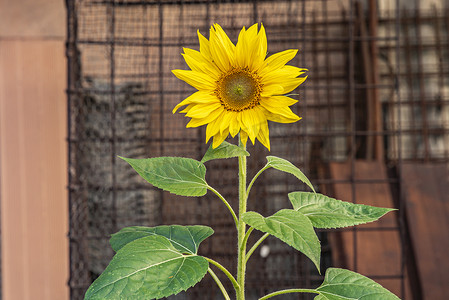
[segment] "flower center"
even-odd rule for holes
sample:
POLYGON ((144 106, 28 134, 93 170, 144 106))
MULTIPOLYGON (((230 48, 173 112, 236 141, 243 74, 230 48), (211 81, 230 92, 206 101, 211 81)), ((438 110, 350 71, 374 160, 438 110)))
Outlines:
POLYGON ((241 68, 236 68, 221 76, 217 83, 216 95, 227 111, 240 111, 252 108, 260 102, 260 98, 261 86, 259 78, 255 72, 250 72, 247 68, 239 69, 241 68))

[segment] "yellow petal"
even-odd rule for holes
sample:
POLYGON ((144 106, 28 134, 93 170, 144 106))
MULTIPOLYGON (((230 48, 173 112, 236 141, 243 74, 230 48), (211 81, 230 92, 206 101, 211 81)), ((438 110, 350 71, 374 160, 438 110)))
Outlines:
POLYGON ((209 121, 206 119, 192 119, 187 123, 186 128, 192 128, 201 126, 207 124, 209 121))
POLYGON ((202 53, 198 51, 192 49, 186 48, 184 48, 184 53, 189 56, 195 60, 199 62, 207 65, 207 69, 211 72, 215 74, 221 74, 220 71, 216 65, 211 61, 210 57, 207 57, 202 53))
POLYGON ((255 70, 259 70, 262 66, 263 68, 265 58, 267 53, 267 40, 264 26, 261 23, 261 27, 258 34, 256 40, 258 41, 257 42, 253 44, 257 45, 257 47, 254 52, 254 55, 252 61, 252 69, 255 70))
POLYGON ((283 93, 288 93, 294 90, 295 89, 307 79, 307 75, 306 77, 297 78, 285 80, 282 85, 283 89, 284 89, 283 93))
POLYGON ((173 114, 181 107, 185 105, 187 105, 191 103, 191 101, 189 99, 189 97, 187 98, 182 101, 177 105, 175 107, 172 111, 173 114))
MULTIPOLYGON (((235 46, 234 45, 229 38, 222 28, 219 24, 214 24, 214 27, 216 31, 218 37, 225 50, 232 55, 229 57, 233 56, 235 50, 235 46)), ((231 63, 234 63, 232 60, 231 63)))
MULTIPOLYGON (((220 74, 220 73, 218 69, 214 68, 215 65, 208 62, 207 61, 206 59, 202 59, 202 55, 197 56, 197 55, 193 56, 185 53, 181 55, 183 55, 184 59, 191 70, 198 72, 204 73, 205 74, 215 81, 219 80, 220 74)), ((188 51, 186 52, 193 53, 189 51, 188 51)))
POLYGON ((296 76, 304 73, 301 69, 294 67, 288 69, 289 65, 284 67, 276 70, 266 74, 262 79, 263 86, 270 85, 279 85, 283 87, 283 93, 287 93, 293 90, 301 84, 307 79, 307 76, 303 77, 296 78, 296 76))
POLYGON ((257 106, 252 109, 245 110, 241 112, 242 114, 242 121, 245 125, 246 131, 253 144, 259 132, 260 128, 260 124, 266 120, 264 113, 260 110, 261 109, 257 106))
POLYGON ((248 136, 247 132, 242 130, 241 132, 240 130, 240 137, 242 144, 246 146, 247 141, 248 137, 248 136))
POLYGON ((270 107, 287 107, 295 104, 299 101, 289 97, 280 95, 281 96, 272 96, 268 98, 262 98, 260 103, 266 102, 270 107))
POLYGON ((262 23, 258 35, 260 43, 259 51, 259 55, 265 60, 265 59, 267 52, 267 41, 266 32, 264 27, 262 23))
POLYGON ((194 127, 198 127, 209 123, 218 118, 222 112, 224 110, 222 109, 219 109, 212 111, 207 117, 203 118, 192 118, 186 126, 188 128, 194 127))
POLYGON ((216 24, 210 28, 210 50, 211 56, 214 62, 222 72, 226 72, 230 69, 230 65, 234 63, 234 49, 235 47, 229 39, 226 34, 221 27, 217 24, 216 24))
POLYGON ((286 50, 272 55, 265 60, 266 65, 260 72, 260 76, 263 76, 268 72, 278 69, 282 67, 289 61, 294 58, 298 51, 297 49, 289 49, 291 50, 286 50))
POLYGON ((268 120, 280 123, 292 123, 300 120, 301 118, 294 114, 289 107, 277 107, 275 108, 270 106, 265 103, 261 103, 261 106, 265 109, 264 112, 265 115, 268 120))
POLYGON ((201 54, 210 60, 212 57, 210 51, 210 43, 198 30, 197 32, 199 40, 201 54))
POLYGON ((219 117, 207 125, 206 132, 206 144, 210 139, 211 137, 217 135, 215 134, 219 133, 220 127, 220 117, 219 117))
POLYGON ((238 41, 236 45, 236 49, 235 53, 236 57, 235 57, 237 65, 241 68, 245 68, 248 64, 249 58, 250 58, 248 54, 248 44, 246 38, 246 30, 244 26, 239 33, 238 41))
POLYGON ((222 116, 220 127, 220 132, 222 133, 227 129, 229 129, 230 123, 233 117, 234 112, 228 111, 222 116))
POLYGON ((212 103, 219 102, 219 100, 213 93, 205 91, 197 91, 191 95, 175 106, 175 107, 172 112, 174 113, 181 107, 189 104, 212 103))
POLYGON ((261 77, 264 84, 281 83, 286 79, 292 79, 304 73, 302 69, 290 66, 284 66, 284 67, 270 72, 261 77))
POLYGON ((238 119, 238 114, 240 113, 232 112, 231 115, 231 119, 229 122, 229 131, 232 137, 234 137, 239 133, 240 129, 240 125, 238 119))
POLYGON ((222 144, 225 139, 226 139, 229 134, 229 131, 227 130, 222 134, 218 133, 214 136, 213 141, 213 146, 212 144, 213 149, 217 148, 218 146, 222 144))
POLYGON ((266 121, 260 125, 260 130, 258 135, 257 138, 270 152, 269 130, 268 127, 268 122, 266 121))
POLYGON ((248 110, 245 110, 241 112, 241 121, 244 125, 244 129, 248 134, 249 137, 252 141, 256 138, 255 129, 253 125, 254 121, 252 115, 253 114, 248 113, 248 110))
POLYGON ((260 64, 264 59, 266 57, 259 57, 260 49, 260 41, 258 36, 257 27, 258 29, 258 24, 256 23, 249 28, 246 35, 247 44, 248 46, 246 55, 249 57, 248 66, 251 70, 255 70, 260 64))
POLYGON ((269 97, 273 95, 279 95, 284 93, 284 89, 283 89, 282 85, 278 84, 270 84, 268 85, 264 85, 262 89, 261 96, 264 97, 269 97))
POLYGON ((199 61, 192 56, 186 53, 187 52, 194 54, 186 49, 188 48, 184 48, 184 53, 181 54, 189 67, 191 70, 199 72, 203 72, 204 67, 205 63, 201 61, 199 61))
POLYGON ((262 26, 258 33, 258 24, 256 23, 246 30, 243 27, 240 32, 235 52, 236 58, 236 62, 239 67, 243 68, 248 67, 252 70, 256 70, 260 68, 265 59, 267 48, 267 43, 265 31, 264 27, 262 26))
POLYGON ((196 105, 194 104, 190 104, 181 111, 178 113, 186 113, 194 106, 196 105))
POLYGON ((294 66, 288 65, 283 65, 285 66, 280 69, 289 71, 290 74, 289 77, 296 77, 301 75, 307 72, 309 70, 305 68, 299 68, 294 66))
POLYGON ((215 88, 215 81, 209 76, 203 73, 187 70, 172 70, 172 73, 178 78, 182 80, 199 90, 209 90, 213 91, 215 88))
POLYGON ((196 118, 205 118, 210 115, 211 112, 222 107, 221 103, 217 102, 216 103, 198 104, 194 106, 188 111, 186 115, 187 117, 196 118))
POLYGON ((247 131, 246 126, 242 120, 243 112, 238 112, 237 115, 237 122, 239 127, 243 130, 247 131))

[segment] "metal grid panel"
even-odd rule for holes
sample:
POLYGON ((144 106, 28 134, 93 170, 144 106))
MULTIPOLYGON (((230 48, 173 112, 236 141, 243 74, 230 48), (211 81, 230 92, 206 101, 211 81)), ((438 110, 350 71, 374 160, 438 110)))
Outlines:
MULTIPOLYGON (((70 285, 72 299, 81 299, 86 288, 108 263, 113 254, 108 245, 109 235, 128 225, 189 224, 211 225, 216 233, 202 245, 201 251, 234 270, 236 263, 232 256, 236 241, 232 217, 222 214, 224 208, 212 195, 196 198, 179 197, 164 193, 144 183, 117 155, 130 157, 185 156, 199 159, 206 150, 204 128, 184 129, 188 119, 170 113, 173 107, 194 90, 174 77, 171 69, 187 69, 180 54, 183 47, 198 49, 197 28, 206 36, 211 23, 219 23, 235 42, 241 27, 262 21, 267 30, 269 54, 291 48, 301 49, 292 64, 310 69, 308 81, 297 90, 300 102, 292 109, 304 119, 294 124, 270 124, 271 153, 289 160, 300 167, 319 188, 337 182, 321 169, 331 161, 351 161, 353 173, 355 159, 375 159, 376 155, 399 171, 404 160, 449 162, 448 33, 448 10, 404 11, 391 1, 378 1, 377 32, 369 32, 370 11, 358 1, 311 0, 307 1, 138 1, 111 1, 78 0, 68 2, 69 130, 70 237, 71 267, 70 285), (367 120, 377 101, 381 114, 375 121, 367 120), (373 56, 370 46, 378 51, 373 56), (382 154, 375 146, 381 145, 382 154)), ((255 254, 248 267, 248 299, 254 299, 271 290, 295 286, 314 287, 322 281, 310 262, 274 239, 267 239, 271 254, 265 258, 255 254)), ((261 175, 248 207, 267 215, 288 206, 286 192, 307 189, 292 177, 275 171, 261 175)), ((208 161, 207 180, 236 206, 236 161, 208 161)), ((179 299, 220 299, 220 294, 209 277, 186 293, 173 298, 179 299)), ((265 163, 266 149, 257 144, 248 148, 251 154, 248 171, 251 177, 265 163)), ((332 264, 326 232, 319 232, 323 248, 323 270, 332 264)), ((351 189, 370 182, 353 180, 348 183, 351 189)), ((400 188, 396 175, 391 175, 386 182, 400 188)), ((312 297, 293 295, 282 299, 308 299, 312 297)))

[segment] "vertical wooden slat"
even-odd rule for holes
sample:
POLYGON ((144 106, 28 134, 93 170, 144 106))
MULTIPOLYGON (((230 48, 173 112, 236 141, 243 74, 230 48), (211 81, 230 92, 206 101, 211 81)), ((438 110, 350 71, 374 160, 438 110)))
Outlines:
POLYGON ((443 164, 429 164, 405 163, 401 174, 403 186, 403 195, 410 233, 421 285, 423 300, 440 299, 445 299, 449 291, 449 278, 446 274, 449 267, 449 261, 447 258, 447 250, 449 247, 449 234, 447 228, 449 228, 449 172, 447 166, 443 164))
POLYGON ((54 40, 12 40, 0 40, 0 153, 2 253, 2 277, 3 299, 68 299, 67 281, 68 277, 67 204, 66 181, 66 114, 64 45, 62 41, 54 40))

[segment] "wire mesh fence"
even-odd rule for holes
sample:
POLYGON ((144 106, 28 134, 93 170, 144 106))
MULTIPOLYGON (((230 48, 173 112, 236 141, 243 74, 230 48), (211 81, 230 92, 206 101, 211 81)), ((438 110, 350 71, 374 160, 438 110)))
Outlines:
MULTIPOLYGON (((449 12, 443 5, 426 7, 424 1, 412 9, 405 9, 399 1, 341 1, 327 0, 291 1, 122 0, 67 0, 68 24, 67 52, 68 63, 70 246, 70 279, 71 299, 82 299, 86 288, 104 269, 114 253, 108 244, 109 236, 123 227, 132 225, 153 226, 164 224, 200 224, 212 226, 216 233, 202 244, 201 254, 214 258, 233 271, 236 267, 234 254, 236 239, 232 217, 224 214, 222 204, 212 195, 196 198, 178 197, 158 190, 143 181, 118 155, 135 158, 166 156, 182 156, 200 159, 207 148, 204 128, 186 129, 187 119, 180 115, 172 115, 172 108, 194 90, 170 74, 172 69, 187 69, 180 53, 183 47, 198 49, 197 29, 206 36, 212 23, 219 23, 235 43, 240 28, 262 21, 268 36, 268 54, 288 49, 300 49, 299 54, 290 64, 310 69, 308 80, 295 91, 300 101, 292 110, 304 119, 291 125, 270 123, 271 154, 288 159, 302 169, 319 190, 338 194, 339 184, 344 185, 350 199, 341 200, 360 202, 359 186, 381 184, 391 187, 394 205, 401 208, 399 172, 404 161, 430 161, 445 164, 449 161, 449 12), (360 177, 356 174, 360 160, 381 162, 384 176, 360 177), (346 178, 336 163, 347 163, 346 178)), ((248 299, 254 299, 274 290, 293 287, 316 287, 323 279, 307 259, 276 240, 267 239, 268 255, 254 255, 248 266, 248 299)), ((307 189, 293 177, 274 171, 269 171, 261 176, 249 199, 249 208, 267 216, 288 205, 287 192, 307 189)), ((412 270, 407 261, 409 247, 406 237, 405 215, 399 213, 396 220, 385 228, 369 229, 364 231, 393 231, 399 241, 396 269, 364 274, 392 285, 398 295, 405 299, 413 276, 407 276, 406 270, 412 270)), ((322 270, 334 265, 343 252, 353 249, 346 262, 353 269, 363 269, 357 250, 364 230, 351 232, 353 238, 346 250, 338 250, 342 237, 335 238, 335 232, 319 231, 323 251, 322 270)), ((236 161, 208 161, 207 182, 221 191, 234 207, 237 203, 236 161)), ((202 283, 172 299, 221 299, 219 290, 207 276, 202 283)), ((267 149, 257 144, 249 147, 249 176, 253 175, 266 163, 267 149)), ((282 299, 312 299, 309 295, 286 295, 282 299)))

